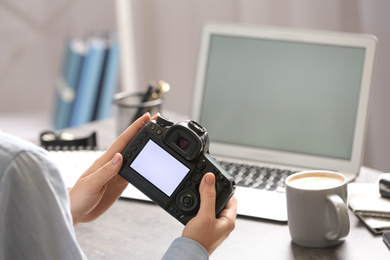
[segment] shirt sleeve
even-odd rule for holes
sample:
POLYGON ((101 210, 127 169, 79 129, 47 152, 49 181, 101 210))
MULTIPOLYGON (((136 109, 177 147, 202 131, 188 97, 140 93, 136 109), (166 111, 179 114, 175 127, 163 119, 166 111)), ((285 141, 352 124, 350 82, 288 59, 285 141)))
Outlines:
POLYGON ((179 237, 174 240, 164 255, 162 259, 163 260, 180 260, 184 259, 189 260, 208 260, 209 256, 205 248, 200 244, 194 240, 186 237, 179 237))
POLYGON ((9 148, 4 143, 0 144, 0 259, 86 259, 76 240, 71 216, 68 192, 57 168, 50 160, 49 155, 43 150, 37 147, 19 146, 17 150, 9 141, 9 148))

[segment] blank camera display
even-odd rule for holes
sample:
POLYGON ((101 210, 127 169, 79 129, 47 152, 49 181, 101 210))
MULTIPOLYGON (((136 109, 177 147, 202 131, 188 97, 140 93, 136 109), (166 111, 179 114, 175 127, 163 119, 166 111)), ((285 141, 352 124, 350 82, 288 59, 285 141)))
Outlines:
POLYGON ((188 168, 150 139, 148 142, 130 166, 133 169, 168 196, 170 197, 175 190, 189 172, 191 170, 188 168))

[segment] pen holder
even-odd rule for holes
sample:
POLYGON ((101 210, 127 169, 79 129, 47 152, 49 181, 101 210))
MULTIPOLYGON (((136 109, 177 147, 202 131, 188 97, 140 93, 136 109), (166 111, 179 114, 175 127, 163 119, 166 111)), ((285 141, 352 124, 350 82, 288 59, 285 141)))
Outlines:
POLYGON ((163 102, 163 98, 159 98, 152 100, 144 101, 145 93, 139 92, 135 93, 129 92, 120 92, 115 95, 113 99, 113 103, 115 104, 116 126, 117 135, 119 135, 124 131, 137 119, 145 113, 148 112, 153 116, 155 113, 160 112, 161 106, 163 102))

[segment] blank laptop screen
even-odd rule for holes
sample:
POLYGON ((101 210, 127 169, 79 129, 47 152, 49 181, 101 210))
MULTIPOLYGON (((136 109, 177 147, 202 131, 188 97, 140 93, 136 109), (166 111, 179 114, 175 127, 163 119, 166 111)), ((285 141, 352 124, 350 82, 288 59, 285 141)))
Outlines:
POLYGON ((365 55, 365 48, 333 45, 327 45, 277 40, 248 38, 232 36, 212 35, 210 40, 209 53, 205 74, 200 123, 208 129, 211 141, 281 151, 349 160, 351 156, 365 55))

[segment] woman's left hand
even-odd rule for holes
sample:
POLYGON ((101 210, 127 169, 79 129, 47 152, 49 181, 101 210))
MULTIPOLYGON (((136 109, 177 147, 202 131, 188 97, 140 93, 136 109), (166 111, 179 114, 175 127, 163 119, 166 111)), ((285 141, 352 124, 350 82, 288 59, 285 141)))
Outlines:
POLYGON ((69 192, 71 212, 73 217, 73 225, 83 222, 89 222, 95 219, 104 213, 119 197, 127 186, 128 182, 117 174, 122 166, 123 159, 121 153, 129 142, 144 125, 157 116, 151 118, 150 114, 146 113, 125 130, 116 140, 103 155, 98 158, 80 177, 74 186, 69 192))

